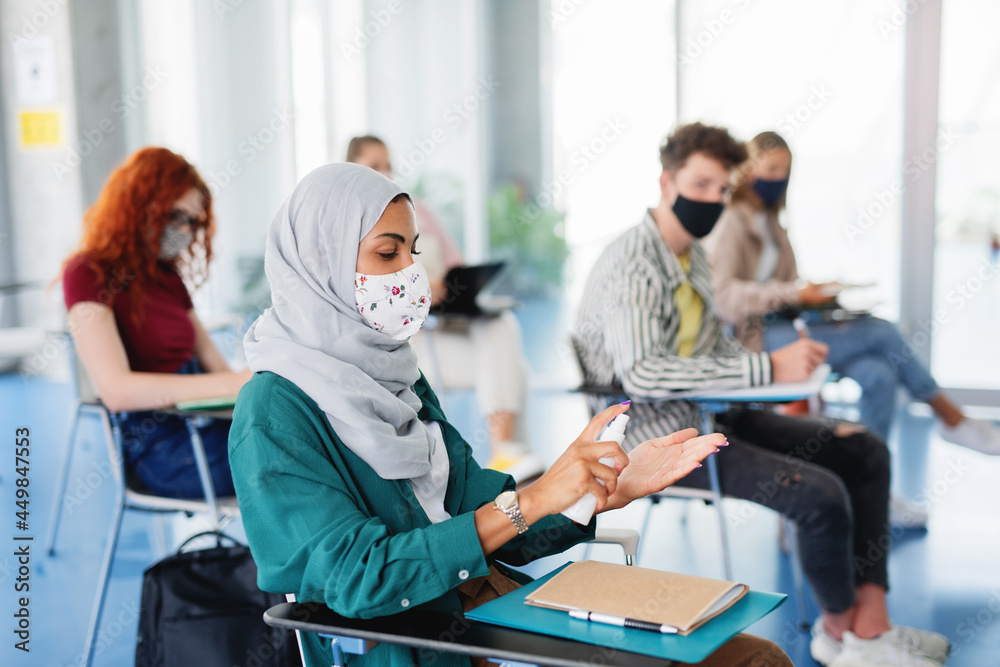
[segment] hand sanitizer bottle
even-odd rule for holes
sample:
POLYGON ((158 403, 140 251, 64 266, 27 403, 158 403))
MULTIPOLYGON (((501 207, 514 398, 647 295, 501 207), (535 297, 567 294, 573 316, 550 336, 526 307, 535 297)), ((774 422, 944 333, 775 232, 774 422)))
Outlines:
MULTIPOLYGON (((590 492, 581 498, 572 506, 561 513, 577 523, 584 525, 589 524, 596 508, 597 498, 590 492)), ((625 427, 629 419, 629 415, 621 414, 607 425, 599 437, 598 441, 615 441, 620 447, 625 437, 625 427)), ((613 467, 614 461, 609 457, 601 457, 598 462, 609 467, 613 467)), ((602 485, 604 481, 598 480, 602 485)))

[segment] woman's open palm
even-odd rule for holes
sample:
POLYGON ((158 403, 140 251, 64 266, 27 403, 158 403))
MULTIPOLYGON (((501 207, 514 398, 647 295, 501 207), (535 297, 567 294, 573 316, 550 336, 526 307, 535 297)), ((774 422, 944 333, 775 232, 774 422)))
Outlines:
POLYGON ((629 452, 629 465, 621 472, 615 493, 609 500, 607 509, 626 506, 631 501, 661 491, 690 473, 708 456, 728 444, 724 436, 718 432, 698 437, 696 429, 690 428, 669 435, 644 442, 629 452))

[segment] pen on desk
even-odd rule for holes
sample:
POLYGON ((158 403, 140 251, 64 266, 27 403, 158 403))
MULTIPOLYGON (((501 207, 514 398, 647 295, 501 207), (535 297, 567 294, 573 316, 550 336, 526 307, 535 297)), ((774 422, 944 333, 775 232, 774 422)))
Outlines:
POLYGON ((571 610, 569 613, 571 617, 581 620, 629 628, 637 629, 665 634, 676 634, 679 632, 678 628, 668 625, 663 625, 651 622, 610 615, 596 612, 590 612, 582 610, 571 610))
POLYGON ((793 325, 795 329, 798 333, 800 338, 804 339, 809 338, 809 331, 807 326, 804 320, 800 317, 796 317, 793 321, 793 325))

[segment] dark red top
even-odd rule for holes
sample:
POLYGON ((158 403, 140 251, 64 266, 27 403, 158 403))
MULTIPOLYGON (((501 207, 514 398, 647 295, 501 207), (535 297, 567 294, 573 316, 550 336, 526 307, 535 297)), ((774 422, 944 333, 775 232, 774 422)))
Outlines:
POLYGON ((91 301, 104 304, 112 308, 116 324, 127 354, 130 367, 132 371, 173 373, 194 355, 195 331, 187 311, 193 308, 191 299, 181 278, 171 265, 158 263, 159 272, 154 283, 145 287, 145 305, 140 323, 136 325, 129 307, 127 295, 128 286, 120 271, 113 271, 103 284, 99 282, 96 273, 78 256, 66 266, 63 278, 64 298, 67 310, 80 301, 91 301))

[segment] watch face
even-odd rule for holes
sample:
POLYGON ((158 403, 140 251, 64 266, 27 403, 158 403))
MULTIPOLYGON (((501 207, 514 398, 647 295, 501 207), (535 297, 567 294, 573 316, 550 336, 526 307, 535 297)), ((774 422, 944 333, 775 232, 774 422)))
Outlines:
POLYGON ((495 501, 495 506, 500 509, 508 509, 516 505, 517 501, 517 495, 515 491, 508 490, 500 494, 495 501))

